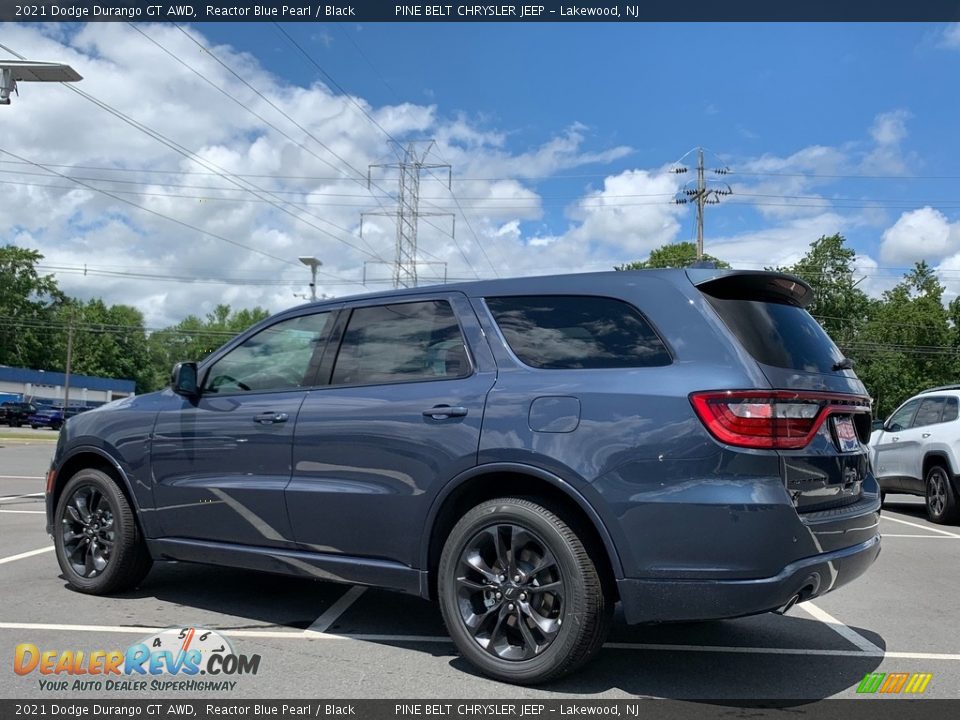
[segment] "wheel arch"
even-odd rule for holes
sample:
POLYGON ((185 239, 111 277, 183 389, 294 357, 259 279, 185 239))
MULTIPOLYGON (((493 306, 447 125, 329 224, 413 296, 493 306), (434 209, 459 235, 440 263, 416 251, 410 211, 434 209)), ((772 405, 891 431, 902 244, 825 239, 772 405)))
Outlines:
POLYGON ((426 571, 421 594, 425 597, 436 597, 437 570, 444 542, 455 524, 466 511, 483 501, 501 496, 519 496, 550 501, 557 504, 576 520, 590 536, 586 540, 596 543, 603 567, 599 568, 611 592, 616 592, 616 580, 624 577, 621 561, 612 538, 600 516, 586 498, 562 478, 536 467, 512 463, 493 463, 475 467, 451 480, 434 499, 424 524, 424 535, 421 542, 420 568, 426 571))
POLYGON ((70 479, 79 471, 85 469, 94 469, 102 471, 117 481, 121 490, 130 504, 139 525, 140 523, 140 510, 128 476, 117 461, 101 449, 92 447, 82 447, 74 450, 62 461, 57 469, 56 477, 52 488, 51 513, 55 511, 64 487, 70 479))
POLYGON ((944 450, 931 450, 924 454, 922 466, 922 477, 925 487, 927 473, 932 464, 940 464, 947 470, 948 481, 952 484, 954 491, 960 493, 960 483, 958 483, 958 476, 951 458, 949 454, 944 450))

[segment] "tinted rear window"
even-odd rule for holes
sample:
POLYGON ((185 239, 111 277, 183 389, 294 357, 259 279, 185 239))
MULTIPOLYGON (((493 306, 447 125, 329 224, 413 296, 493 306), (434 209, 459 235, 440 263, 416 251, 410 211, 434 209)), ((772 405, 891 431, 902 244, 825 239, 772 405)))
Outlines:
POLYGON ((522 362, 535 368, 552 369, 584 369, 645 367, 669 365, 671 359, 666 347, 639 311, 628 303, 615 299, 590 296, 515 296, 486 298, 486 303, 511 349, 522 362))
POLYGON ((723 299, 706 295, 708 300, 729 328, 749 353, 759 362, 768 365, 811 373, 829 373, 833 371, 833 365, 843 358, 842 354, 819 324, 805 309, 790 304, 739 299, 723 299))

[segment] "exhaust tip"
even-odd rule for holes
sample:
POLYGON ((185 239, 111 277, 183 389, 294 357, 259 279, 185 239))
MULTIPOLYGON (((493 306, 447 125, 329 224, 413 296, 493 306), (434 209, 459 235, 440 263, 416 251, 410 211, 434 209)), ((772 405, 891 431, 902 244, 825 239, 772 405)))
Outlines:
POLYGON ((800 593, 797 593, 786 603, 775 611, 778 614, 782 615, 789 611, 800 599, 801 597, 800 593))

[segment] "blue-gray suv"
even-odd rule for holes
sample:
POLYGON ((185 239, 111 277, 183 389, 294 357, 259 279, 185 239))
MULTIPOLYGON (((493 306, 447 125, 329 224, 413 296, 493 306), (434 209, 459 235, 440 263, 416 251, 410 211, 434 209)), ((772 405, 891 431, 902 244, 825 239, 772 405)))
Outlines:
POLYGON ((563 275, 410 289, 311 304, 283 312, 250 329, 201 362, 176 365, 169 390, 121 400, 67 421, 47 480, 47 516, 62 571, 74 589, 99 595, 127 590, 142 582, 153 561, 174 560, 225 565, 396 590, 436 599, 460 653, 490 676, 516 683, 546 682, 585 663, 602 646, 616 601, 628 623, 707 620, 774 611, 819 596, 861 575, 878 556, 880 495, 865 445, 871 430, 870 400, 847 360, 806 310, 812 289, 798 278, 776 273, 698 269, 563 275))

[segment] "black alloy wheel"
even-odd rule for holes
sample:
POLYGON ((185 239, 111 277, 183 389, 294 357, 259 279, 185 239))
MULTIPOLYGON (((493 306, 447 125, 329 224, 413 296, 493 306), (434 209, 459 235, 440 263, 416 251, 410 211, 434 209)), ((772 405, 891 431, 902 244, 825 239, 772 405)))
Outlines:
POLYGON ((562 625, 564 609, 564 581, 556 560, 543 541, 532 532, 515 524, 496 524, 480 530, 470 540, 461 552, 456 580, 460 618, 478 645, 486 651, 504 660, 527 660, 546 650, 556 637, 562 625))
POLYGON ((152 561, 130 503, 116 480, 101 470, 81 469, 68 481, 59 496, 54 517, 54 536, 57 559, 65 578, 72 587, 81 592, 93 594, 105 594, 135 588, 149 572, 152 561))
POLYGON ((114 510, 102 492, 92 485, 79 485, 67 499, 64 515, 61 521, 64 553, 74 572, 83 578, 93 578, 104 571, 109 563, 116 541, 116 532, 114 524, 114 510))
POLYGON ((463 657, 488 676, 511 683, 534 684, 556 679, 584 664, 600 650, 607 635, 614 604, 612 582, 603 580, 602 571, 605 551, 588 523, 564 508, 556 507, 539 498, 505 497, 485 501, 465 513, 446 538, 437 572, 438 599, 446 627, 463 657))

